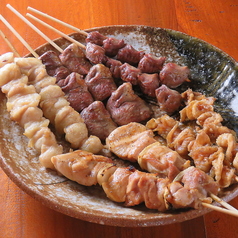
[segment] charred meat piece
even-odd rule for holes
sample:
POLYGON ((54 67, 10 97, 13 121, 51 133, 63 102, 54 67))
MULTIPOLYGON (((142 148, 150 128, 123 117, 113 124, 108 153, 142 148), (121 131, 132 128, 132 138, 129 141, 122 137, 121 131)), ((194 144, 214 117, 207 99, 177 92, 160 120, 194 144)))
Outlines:
POLYGON ((140 51, 138 51, 135 49, 130 45, 126 45, 126 46, 120 49, 117 54, 117 60, 118 60, 124 63, 128 63, 132 65, 137 65, 143 56, 144 54, 144 52, 140 51))
POLYGON ((179 66, 178 64, 172 63, 167 63, 160 72, 160 79, 162 83, 171 88, 175 88, 179 86, 186 81, 189 81, 188 78, 190 71, 188 67, 186 66, 179 66))
POLYGON ((119 50, 119 49, 123 48, 126 44, 125 44, 124 40, 120 40, 115 38, 108 37, 110 38, 108 38, 103 41, 103 47, 105 50, 106 55, 112 57, 116 56, 119 50))
POLYGON ((81 116, 84 120, 84 121, 87 126, 89 133, 98 137, 102 140, 105 140, 112 131, 117 128, 117 126, 113 121, 109 113, 106 109, 104 105, 101 101, 95 101, 91 104, 81 112, 81 116))
POLYGON ((93 101, 92 95, 89 92, 84 80, 81 75, 80 75, 76 73, 71 73, 66 79, 62 80, 59 81, 58 84, 64 92, 66 97, 70 104, 75 110, 80 112, 82 110, 90 105, 93 101))
POLYGON ((83 51, 80 47, 73 43, 66 48, 60 56, 59 56, 63 65, 68 68, 71 72, 75 72, 84 75, 86 75, 89 71, 92 66, 91 64, 86 57, 83 51))
POLYGON ((97 31, 93 31, 93 32, 88 33, 86 40, 86 43, 90 42, 91 43, 101 46, 103 45, 103 42, 106 38, 107 40, 107 37, 101 34, 97 31))
POLYGON ((105 64, 110 70, 112 74, 112 75, 115 79, 119 79, 121 76, 121 72, 120 67, 122 64, 121 62, 115 59, 111 58, 107 58, 106 62, 105 63, 105 64))
POLYGON ((138 81, 138 77, 141 72, 140 69, 137 68, 127 63, 124 63, 124 64, 120 66, 121 75, 121 79, 126 82, 129 82, 134 85, 137 85, 138 81))
POLYGON ((161 110, 162 110, 168 113, 172 113, 176 111, 181 105, 182 99, 181 95, 176 91, 169 88, 165 85, 163 85, 161 86, 155 90, 156 97, 161 110))
POLYGON ((48 75, 55 77, 56 77, 57 81, 61 79, 66 78, 70 73, 70 71, 65 67, 63 65, 57 53, 53 51, 47 51, 39 57, 39 58, 45 66, 47 71, 48 75))
POLYGON ((119 125, 123 125, 127 124, 131 122, 141 122, 145 120, 149 119, 152 113, 150 109, 147 105, 140 97, 135 94, 130 83, 124 83, 115 91, 112 94, 107 103, 107 108, 112 117, 113 120, 119 125))
POLYGON ((155 91, 160 85, 159 75, 156 73, 152 74, 142 73, 144 74, 140 74, 138 78, 138 83, 143 93, 151 97, 155 97, 155 91))
POLYGON ((102 101, 111 96, 112 92, 116 90, 117 88, 110 71, 107 67, 101 64, 97 64, 92 67, 89 72, 85 78, 86 85, 87 85, 89 90, 93 96, 95 100, 102 101))
POLYGON ((87 42, 86 51, 86 57, 94 64, 104 63, 106 59, 105 53, 105 49, 104 48, 100 46, 89 42, 88 44, 87 42))
POLYGON ((164 57, 157 57, 151 54, 145 54, 138 64, 138 68, 144 73, 157 73, 162 69, 166 58, 164 57))

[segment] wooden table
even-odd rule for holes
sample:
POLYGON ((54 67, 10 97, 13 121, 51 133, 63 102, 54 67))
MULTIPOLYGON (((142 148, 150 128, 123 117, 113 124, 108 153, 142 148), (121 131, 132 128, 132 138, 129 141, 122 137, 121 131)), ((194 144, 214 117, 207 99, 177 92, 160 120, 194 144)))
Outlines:
MULTIPOLYGON (((88 0, 74 1, 56 0, 58 1, 47 0, 35 1, 35 2, 24 0, 1 0, 1 8, 0 12, 29 43, 34 48, 44 43, 44 39, 36 35, 34 31, 28 27, 9 10, 4 6, 8 3, 24 15, 27 11, 27 6, 33 7, 71 24, 83 29, 99 26, 110 25, 133 24, 137 24, 174 29, 202 39, 216 46, 224 51, 238 61, 238 2, 235 0, 216 0, 218 1, 208 0, 204 1, 198 0, 129 0, 119 1, 115 0, 105 1, 88 0)), ((202 217, 186 222, 157 227, 141 228, 125 228, 105 226, 91 223, 75 219, 51 210, 29 196, 22 191, 0 170, 0 237, 12 238, 13 237, 25 238, 32 237, 36 238, 67 237, 121 237, 125 238, 134 237, 171 237, 175 238, 188 237, 200 238, 202 237, 213 238, 238 237, 237 218, 226 215, 216 212, 212 212, 202 217)), ((0 28, 14 45, 21 55, 29 53, 25 48, 10 32, 1 22, 0 28)), ((0 54, 10 51, 7 45, 0 38, 0 54)), ((56 33, 39 26, 48 35, 53 39, 59 37, 56 33)), ((230 202, 234 206, 238 207, 238 197, 230 202)), ((60 29, 66 33, 72 32, 64 26, 60 29)), ((51 25, 57 27, 57 24, 49 21, 51 25)))

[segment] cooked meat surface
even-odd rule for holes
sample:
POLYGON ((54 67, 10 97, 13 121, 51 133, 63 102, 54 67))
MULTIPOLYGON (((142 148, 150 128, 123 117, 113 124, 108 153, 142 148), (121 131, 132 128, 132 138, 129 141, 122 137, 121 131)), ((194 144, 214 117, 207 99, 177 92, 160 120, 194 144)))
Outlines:
POLYGON ((71 105, 75 110, 79 112, 83 110, 83 109, 87 107, 94 101, 92 96, 88 90, 88 88, 82 76, 76 73, 71 73, 67 78, 63 80, 63 79, 58 82, 58 84, 64 92, 67 99, 70 103, 70 107, 71 105))
POLYGON ((141 72, 140 69, 137 68, 127 63, 124 63, 124 64, 120 66, 120 69, 121 79, 126 82, 129 82, 134 85, 137 85, 138 81, 138 76, 139 76, 141 72))
POLYGON ((164 57, 157 57, 151 54, 145 54, 138 64, 138 68, 144 73, 157 73, 162 69, 166 58, 164 57))
POLYGON ((86 85, 87 85, 89 90, 93 96, 95 100, 102 101, 106 99, 111 96, 112 92, 114 92, 117 88, 109 68, 108 68, 102 64, 97 64, 92 67, 89 72, 85 78, 86 85))
POLYGON ((63 53, 59 55, 61 61, 64 66, 68 68, 71 72, 75 72, 84 75, 86 75, 89 71, 92 66, 91 64, 86 57, 83 51, 79 46, 74 43, 70 45, 63 51, 63 53))
POLYGON ((104 105, 101 101, 95 101, 91 104, 81 112, 81 116, 84 120, 84 121, 87 126, 90 135, 95 135, 101 139, 101 140, 105 140, 112 131, 117 128, 117 126, 113 121, 109 113, 106 109, 104 105))
POLYGON ((150 108, 147 105, 140 97, 135 94, 130 83, 124 83, 115 91, 112 94, 107 103, 107 108, 112 117, 113 120, 119 125, 123 125, 127 124, 131 122, 141 122, 146 120, 149 119, 152 113, 150 108))
POLYGON ((151 74, 143 73, 139 75, 138 79, 138 83, 143 93, 151 97, 155 97, 156 96, 155 91, 160 85, 159 75, 157 73, 151 74))
POLYGON ((180 107, 182 102, 182 98, 180 94, 176 91, 169 88, 165 85, 163 85, 161 86, 155 90, 156 97, 161 110, 162 110, 168 113, 172 113, 174 112, 180 107))

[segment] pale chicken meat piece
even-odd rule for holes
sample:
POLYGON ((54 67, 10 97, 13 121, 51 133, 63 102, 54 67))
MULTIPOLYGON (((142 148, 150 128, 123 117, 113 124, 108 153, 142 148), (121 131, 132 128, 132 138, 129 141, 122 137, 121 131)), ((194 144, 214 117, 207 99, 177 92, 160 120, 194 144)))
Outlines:
POLYGON ((170 181, 173 180, 178 173, 186 168, 190 165, 189 161, 186 160, 181 157, 177 152, 172 150, 165 146, 161 145, 160 141, 155 143, 151 144, 146 147, 139 153, 138 158, 138 162, 141 168, 150 172, 159 174, 159 176, 164 178, 167 177, 170 181))
POLYGON ((181 183, 176 181, 168 185, 168 192, 166 196, 166 200, 171 203, 174 208, 192 207, 197 209, 202 207, 202 201, 206 202, 211 203, 212 199, 208 197, 210 193, 217 195, 219 188, 218 184, 208 175, 202 171, 194 167, 192 167, 184 171, 184 175, 181 180, 181 183))
POLYGON ((114 172, 108 179, 108 180, 102 183, 102 187, 104 191, 107 195, 107 197, 113 201, 118 202, 125 202, 126 198, 126 191, 128 183, 128 180, 129 176, 134 172, 129 168, 122 168, 118 167, 114 172))
POLYGON ((76 151, 56 156, 53 156, 51 160, 57 170, 58 171, 66 177, 73 181, 75 181, 82 185, 89 186, 96 185, 97 183, 97 177, 98 173, 102 167, 103 167, 107 164, 112 164, 112 160, 106 157, 92 154, 92 153, 80 150, 76 150, 76 151))
POLYGON ((0 68, 7 64, 12 63, 13 63, 14 59, 14 53, 12 52, 7 52, 7 53, 0 55, 0 68))
POLYGON ((146 127, 141 124, 137 123, 130 123, 127 125, 121 126, 117 128, 108 136, 106 140, 106 144, 109 150, 115 154, 120 158, 134 162, 136 162, 138 158, 139 153, 147 146, 157 141, 154 138, 153 132, 151 130, 147 130, 146 127))

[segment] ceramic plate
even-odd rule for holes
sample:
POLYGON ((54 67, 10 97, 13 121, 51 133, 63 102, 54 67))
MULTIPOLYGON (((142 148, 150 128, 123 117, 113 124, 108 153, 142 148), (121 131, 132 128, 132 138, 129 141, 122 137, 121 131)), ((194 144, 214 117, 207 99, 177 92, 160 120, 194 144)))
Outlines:
MULTIPOLYGON (((189 220, 205 214, 210 211, 209 209, 193 210, 182 210, 174 212, 169 211, 165 213, 147 209, 142 205, 130 208, 123 207, 123 204, 113 202, 108 199, 99 186, 87 187, 82 186, 57 175, 55 172, 45 169, 39 164, 38 157, 34 150, 27 146, 28 140, 23 134, 23 129, 10 120, 5 104, 6 100, 4 95, 0 93, 0 162, 1 166, 7 175, 24 191, 47 206, 57 211, 76 218, 96 223, 117 226, 133 227, 142 226, 156 226, 189 220)), ((143 50, 148 53, 152 53, 158 56, 166 56, 168 62, 171 61, 187 65, 191 70, 192 82, 184 85, 178 90, 184 90, 188 87, 206 94, 208 96, 213 96, 217 98, 216 105, 216 109, 225 119, 224 124, 238 132, 238 70, 237 63, 225 53, 209 44, 198 39, 172 30, 142 26, 109 26, 89 30, 97 30, 105 35, 123 39, 137 50, 143 50)), ((234 185, 224 191, 222 197, 225 201, 229 201, 238 195, 238 185, 234 185)), ((52 48, 49 44, 45 44, 36 50, 39 55, 52 48)), ((63 48, 67 47, 70 43, 62 38, 55 40, 57 44, 63 48)), ((81 42, 84 42, 85 37, 78 33, 70 35, 81 42)))

